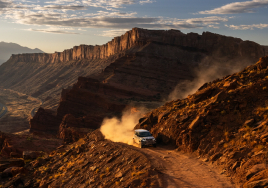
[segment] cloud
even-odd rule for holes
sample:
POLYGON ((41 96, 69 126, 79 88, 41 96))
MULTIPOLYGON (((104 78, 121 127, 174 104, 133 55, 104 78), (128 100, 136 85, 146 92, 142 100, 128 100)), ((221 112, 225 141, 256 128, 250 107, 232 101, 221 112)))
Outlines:
POLYGON ((79 34, 81 33, 72 32, 63 30, 53 29, 33 29, 31 28, 27 30, 31 31, 42 32, 46 33, 61 34, 79 34))
POLYGON ((69 14, 63 12, 45 11, 20 10, 8 16, 10 18, 16 20, 17 23, 29 25, 49 26, 68 27, 91 28, 97 28, 122 29, 130 29, 134 27, 137 27, 153 29, 181 29, 202 28, 207 26, 211 27, 215 26, 212 24, 217 24, 228 21, 228 18, 216 17, 218 16, 200 18, 182 19, 176 19, 148 17, 134 17, 136 13, 132 13, 128 14, 126 13, 112 12, 113 13, 105 12, 99 12, 95 14, 90 14, 81 16, 74 14, 70 16, 69 14))
POLYGON ((212 9, 214 10, 209 10, 197 12, 200 14, 229 14, 246 13, 251 13, 255 12, 252 10, 258 8, 268 5, 268 0, 251 0, 253 1, 236 2, 228 4, 218 8, 212 9))
POLYGON ((103 33, 99 34, 99 36, 110 37, 114 37, 119 36, 123 34, 127 31, 129 30, 127 29, 120 29, 118 30, 111 30, 103 31, 103 33))
MULTIPOLYGON (((48 5, 39 5, 22 2, 10 3, 3 14, 6 19, 12 20, 16 23, 27 25, 55 27, 66 27, 89 28, 100 28, 111 29, 110 32, 104 32, 99 35, 106 36, 115 36, 126 30, 136 27, 152 29, 189 29, 209 27, 217 28, 219 23, 228 21, 228 18, 216 16, 205 17, 201 18, 179 19, 174 18, 154 17, 138 17, 136 12, 130 11, 127 12, 119 10, 108 10, 107 8, 123 8, 123 5, 141 4, 154 2, 151 0, 99 0, 84 0, 80 1, 62 0, 57 0, 53 2, 46 2, 48 5), (92 11, 88 12, 88 6, 106 7, 106 10, 92 11)), ((47 30, 32 29, 31 31, 45 32, 50 33, 80 34, 79 33, 65 32, 66 30, 59 29, 47 30)), ((7 7, 7 4, 2 3, 1 7, 7 7)), ((0 0, 0 2, 6 2, 6 1, 0 0)))
POLYGON ((0 0, 0 9, 7 8, 11 6, 12 4, 12 2, 8 1, 6 1, 0 0))
MULTIPOLYGON (((47 8, 47 6, 43 7, 36 7, 36 9, 26 9, 22 10, 18 9, 10 11, 6 14, 6 18, 12 19, 17 23, 27 25, 31 25, 59 27, 68 27, 91 28, 106 28, 119 30, 122 29, 128 30, 134 27, 138 27, 152 29, 188 29, 208 27, 218 28, 214 26, 222 22, 227 22, 228 18, 216 16, 205 17, 201 18, 180 19, 157 17, 136 17, 137 13, 135 12, 107 11, 99 11, 95 13, 77 12, 70 14, 65 11, 61 11, 61 9, 66 9, 66 6, 50 6, 51 9, 47 8), (60 10, 53 10, 58 7, 60 10)), ((69 9, 83 8, 84 7, 68 6, 69 9)), ((101 34, 104 36, 111 36, 115 31, 113 30, 112 34, 106 33, 101 34)))
POLYGON ((151 3, 154 1, 150 0, 111 0, 82 0, 83 4, 88 5, 86 6, 99 7, 104 8, 108 10, 113 10, 113 8, 124 8, 123 5, 141 4, 142 5, 146 3, 151 3))
POLYGON ((251 25, 225 25, 225 26, 235 30, 254 30, 255 28, 259 29, 268 28, 268 24, 253 24, 251 25))
POLYGON ((85 6, 75 5, 77 6, 73 5, 50 5, 42 7, 43 10, 48 9, 53 9, 58 10, 56 9, 63 10, 85 10, 86 8, 85 6))
POLYGON ((86 14, 83 16, 90 17, 133 17, 138 13, 136 12, 127 12, 129 13, 125 12, 115 11, 111 12, 107 11, 99 11, 96 13, 92 13, 86 14))
POLYGON ((210 16, 212 17, 196 18, 187 19, 186 22, 192 24, 202 24, 206 25, 213 24, 219 24, 219 22, 227 22, 228 20, 228 18, 215 16, 210 16))

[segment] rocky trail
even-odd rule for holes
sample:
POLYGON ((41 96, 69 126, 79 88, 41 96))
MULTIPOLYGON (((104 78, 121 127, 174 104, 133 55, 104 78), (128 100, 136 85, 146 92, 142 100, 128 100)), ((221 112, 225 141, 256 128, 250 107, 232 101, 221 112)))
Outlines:
POLYGON ((231 184, 227 177, 219 172, 219 170, 210 163, 201 161, 203 159, 197 159, 196 157, 176 151, 167 147, 163 147, 149 148, 143 148, 139 150, 146 155, 150 160, 155 168, 161 174, 160 176, 163 182, 159 182, 161 187, 172 188, 181 188, 179 187, 188 188, 206 188, 210 187, 217 188, 233 188, 237 186, 231 184))

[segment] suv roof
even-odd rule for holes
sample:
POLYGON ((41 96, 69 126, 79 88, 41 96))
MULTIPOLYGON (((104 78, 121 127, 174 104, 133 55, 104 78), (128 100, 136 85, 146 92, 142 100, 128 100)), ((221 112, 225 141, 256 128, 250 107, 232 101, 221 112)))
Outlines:
POLYGON ((142 129, 136 129, 135 132, 150 132, 148 130, 142 129))

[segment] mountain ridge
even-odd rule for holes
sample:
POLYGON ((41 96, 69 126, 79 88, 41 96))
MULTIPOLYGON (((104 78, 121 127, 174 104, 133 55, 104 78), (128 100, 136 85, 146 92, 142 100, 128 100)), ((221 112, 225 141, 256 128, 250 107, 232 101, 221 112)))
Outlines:
MULTIPOLYGON (((244 55, 241 51, 241 48, 243 48, 244 43, 249 43, 253 46, 258 43, 250 41, 243 41, 242 39, 233 37, 220 35, 215 33, 208 32, 204 32, 200 35, 196 33, 191 33, 185 34, 178 30, 150 30, 138 28, 133 28, 133 29, 120 36, 113 39, 105 44, 101 45, 87 45, 83 44, 78 46, 74 46, 73 48, 64 50, 63 52, 48 53, 29 55, 31 54, 24 54, 12 55, 10 59, 17 58, 21 61, 28 61, 51 62, 49 63, 72 61, 86 59, 90 60, 95 59, 103 59, 113 55, 129 49, 136 45, 137 46, 142 46, 148 43, 153 42, 160 44, 165 44, 174 45, 194 50, 200 49, 203 50, 208 51, 213 49, 214 45, 213 43, 218 42, 217 40, 220 40, 225 43, 232 41, 236 41, 231 48, 236 51, 240 50, 241 56, 244 55), (215 42, 211 41, 215 39, 215 42), (223 41, 226 39, 228 41, 223 41)), ((263 47, 263 51, 260 57, 265 55, 268 51, 266 46, 261 46, 263 47)))
POLYGON ((0 65, 9 59, 12 55, 12 54, 33 53, 44 53, 43 51, 37 48, 33 49, 26 47, 20 45, 15 43, 9 43, 1 41, 0 44, 0 65))

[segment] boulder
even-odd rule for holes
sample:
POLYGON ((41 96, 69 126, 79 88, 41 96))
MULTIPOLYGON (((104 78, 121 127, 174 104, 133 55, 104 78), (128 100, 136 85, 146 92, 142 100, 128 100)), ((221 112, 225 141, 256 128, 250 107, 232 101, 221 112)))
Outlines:
POLYGON ((33 161, 32 167, 33 166, 35 168, 43 165, 48 162, 46 160, 42 158, 38 158, 37 160, 33 161))
POLYGON ((215 153, 211 158, 211 161, 216 161, 218 159, 222 156, 222 153, 218 152, 219 153, 215 153))
POLYGON ((246 121, 245 120, 244 126, 247 126, 252 127, 254 125, 255 121, 254 119, 250 119, 246 121))
POLYGON ((6 178, 15 176, 20 173, 25 173, 25 168, 23 167, 10 167, 6 169, 2 172, 1 176, 2 178, 6 178))
POLYGON ((10 152, 10 157, 13 158, 20 158, 21 156, 22 155, 16 152, 10 152))
POLYGON ((251 169, 250 168, 247 174, 246 175, 246 179, 248 180, 253 176, 259 172, 265 169, 266 168, 266 164, 256 164, 258 165, 254 165, 251 169))
POLYGON ((260 58, 260 59, 257 64, 257 69, 259 70, 266 69, 268 65, 268 56, 267 56, 260 58))
POLYGON ((261 180, 256 181, 246 184, 248 185, 242 186, 245 188, 260 188, 268 186, 268 179, 263 179, 261 180))
POLYGON ((235 171, 237 167, 239 167, 241 163, 242 162, 236 161, 238 162, 235 162, 231 168, 232 171, 235 171))
POLYGON ((6 169, 10 167, 23 167, 25 164, 24 160, 20 158, 18 159, 0 159, 0 171, 4 171, 6 169))
POLYGON ((189 129, 194 130, 196 129, 201 122, 201 117, 199 116, 197 116, 191 123, 189 126, 189 129))
POLYGON ((41 151, 23 151, 23 159, 28 160, 33 160, 40 156, 42 156, 43 152, 41 151))

